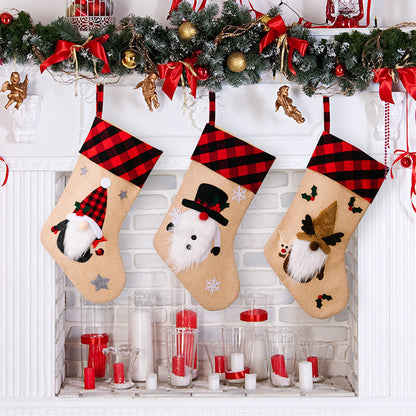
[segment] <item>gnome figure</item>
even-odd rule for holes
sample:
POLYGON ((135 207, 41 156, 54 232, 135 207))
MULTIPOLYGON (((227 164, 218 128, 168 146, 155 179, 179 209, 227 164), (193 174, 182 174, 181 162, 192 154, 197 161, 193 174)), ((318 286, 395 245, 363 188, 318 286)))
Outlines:
POLYGON ((204 183, 199 186, 195 199, 196 200, 182 199, 182 205, 190 209, 180 215, 167 225, 166 229, 172 233, 170 240, 170 245, 169 262, 172 266, 174 271, 190 270, 195 264, 199 264, 207 258, 211 252, 216 257, 220 252, 220 232, 218 224, 226 226, 229 222, 220 212, 230 205, 227 201, 228 197, 226 193, 214 185, 204 183))
POLYGON ((337 208, 337 201, 334 201, 331 205, 321 212, 314 222, 308 213, 302 221, 302 232, 298 232, 289 253, 284 262, 283 267, 285 271, 291 278, 300 283, 308 283, 315 275, 320 281, 323 277, 325 264, 330 250, 330 246, 334 246, 340 241, 344 234, 340 232, 333 233, 335 224, 337 208))
MULTIPOLYGON (((75 208, 73 212, 68 214, 65 219, 58 224, 52 227, 51 230, 55 234, 59 232, 57 243, 59 250, 72 260, 82 263, 88 261, 92 255, 90 248, 91 244, 95 248, 99 242, 105 241, 102 230, 105 217, 107 202, 107 189, 111 183, 110 178, 103 178, 99 187, 92 192, 80 202, 75 202, 75 208)), ((102 255, 104 250, 97 250, 97 255, 102 255)))

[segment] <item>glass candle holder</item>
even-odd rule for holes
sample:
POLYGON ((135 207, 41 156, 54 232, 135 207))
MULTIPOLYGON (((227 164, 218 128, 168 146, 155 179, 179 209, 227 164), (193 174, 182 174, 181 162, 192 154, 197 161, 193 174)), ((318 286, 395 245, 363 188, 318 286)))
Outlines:
POLYGON ((293 386, 295 369, 295 354, 296 350, 295 345, 295 332, 293 328, 285 327, 275 327, 267 330, 268 350, 270 373, 270 380, 272 385, 276 387, 288 387, 293 386))
POLYGON ((137 291, 129 299, 128 326, 128 333, 129 343, 132 347, 140 349, 140 353, 133 371, 132 378, 134 382, 146 382, 148 375, 155 372, 155 346, 154 305, 155 303, 153 294, 149 294, 137 291))
POLYGON ((219 341, 214 341, 210 342, 205 342, 204 345, 211 367, 211 374, 218 374, 220 382, 225 383, 225 359, 224 352, 223 343, 219 341))
POLYGON ((168 351, 168 381, 170 385, 175 388, 184 388, 192 386, 192 374, 194 366, 195 352, 197 347, 198 333, 198 329, 176 328, 167 328, 165 332, 168 351))
POLYGON ((263 293, 256 292, 244 294, 243 298, 245 306, 243 311, 240 314, 240 321, 244 322, 247 328, 251 328, 254 330, 253 339, 251 365, 251 372, 257 374, 257 380, 264 380, 268 378, 268 367, 266 327, 267 321, 269 317, 268 309, 268 305, 270 305, 270 295, 263 293))
POLYGON ((232 385, 244 383, 246 373, 250 373, 251 360, 252 356, 253 330, 243 327, 228 327, 222 329, 223 344, 225 361, 225 379, 227 384, 232 385))
POLYGON ((119 346, 114 346, 104 349, 104 352, 108 358, 112 372, 111 387, 118 389, 125 389, 133 387, 132 375, 139 355, 139 349, 135 348, 128 344, 124 344, 119 346))
POLYGON ((108 369, 106 357, 103 350, 108 347, 111 340, 111 336, 113 328, 113 314, 111 302, 100 304, 90 302, 81 297, 81 335, 80 339, 81 345, 81 362, 83 368, 94 368, 95 372, 95 379, 105 379, 108 375, 108 369))
POLYGON ((327 376, 326 371, 326 362, 329 356, 331 349, 331 344, 327 342, 319 341, 304 341, 298 343, 297 348, 296 354, 296 358, 298 362, 307 361, 311 362, 312 366, 312 372, 313 382, 320 382, 324 380, 327 376))

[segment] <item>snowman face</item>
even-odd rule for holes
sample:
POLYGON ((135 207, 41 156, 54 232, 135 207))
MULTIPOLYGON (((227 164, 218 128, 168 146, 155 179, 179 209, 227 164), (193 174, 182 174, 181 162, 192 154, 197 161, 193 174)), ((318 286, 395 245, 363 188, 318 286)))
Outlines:
POLYGON ((218 226, 215 220, 209 217, 205 220, 201 220, 199 211, 190 209, 182 214, 171 229, 169 263, 172 265, 175 272, 191 269, 194 265, 203 261, 208 255, 212 247, 214 236, 218 226))

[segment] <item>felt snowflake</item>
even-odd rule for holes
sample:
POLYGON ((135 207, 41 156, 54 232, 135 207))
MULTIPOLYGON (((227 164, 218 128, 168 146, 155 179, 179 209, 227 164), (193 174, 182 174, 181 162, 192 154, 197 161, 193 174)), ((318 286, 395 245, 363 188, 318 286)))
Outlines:
POLYGON ((246 195, 247 190, 246 189, 239 186, 237 188, 233 190, 233 194, 232 199, 238 201, 236 202, 240 203, 247 198, 246 195))
POLYGON ((221 282, 219 281, 214 277, 215 278, 210 279, 206 281, 206 290, 213 294, 220 291, 220 286, 221 282))
POLYGON ((180 215, 181 215, 181 211, 180 208, 173 208, 169 213, 170 216, 172 221, 173 222, 175 223, 180 215))

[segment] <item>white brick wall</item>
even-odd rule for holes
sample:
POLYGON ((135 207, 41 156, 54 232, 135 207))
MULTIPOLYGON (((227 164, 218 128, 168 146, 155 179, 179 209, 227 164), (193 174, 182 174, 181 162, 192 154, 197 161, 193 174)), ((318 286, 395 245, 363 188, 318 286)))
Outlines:
MULTIPOLYGON (((245 216, 235 238, 235 255, 242 291, 264 291, 271 296, 268 325, 285 325, 298 327, 300 338, 329 341, 333 346, 333 356, 328 365, 329 374, 348 376, 354 387, 357 388, 358 351, 357 342, 357 247, 356 234, 351 241, 345 258, 349 277, 351 299, 346 310, 331 319, 320 320, 309 317, 296 303, 266 262, 263 252, 263 247, 290 205, 303 176, 304 171, 272 171, 268 175, 245 216)), ((163 328, 174 323, 175 312, 187 301, 197 304, 187 296, 182 285, 156 253, 152 244, 153 237, 183 180, 184 171, 174 171, 166 173, 152 173, 125 220, 120 234, 119 243, 127 275, 126 285, 121 295, 110 304, 108 317, 112 320, 114 340, 119 343, 127 342, 127 298, 137 289, 156 293, 157 339, 158 360, 165 359, 163 328)), ((63 291, 60 287, 65 283, 65 321, 58 325, 65 325, 65 359, 67 376, 81 376, 79 336, 81 332, 80 296, 68 279, 57 279, 57 308, 63 309, 63 291)), ((237 298, 235 303, 224 311, 210 312, 198 307, 198 316, 201 340, 220 339, 220 329, 222 325, 230 325, 239 323, 241 299, 237 298)), ((57 364, 63 360, 63 342, 57 342, 57 364)), ((210 367, 201 361, 200 368, 205 374, 210 367)), ((200 360, 207 359, 201 351, 200 360)), ((63 331, 56 334, 62 338, 63 331)))

